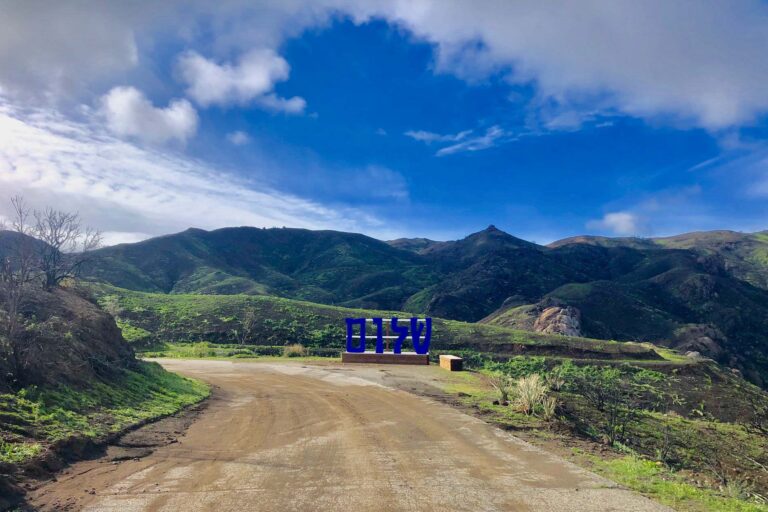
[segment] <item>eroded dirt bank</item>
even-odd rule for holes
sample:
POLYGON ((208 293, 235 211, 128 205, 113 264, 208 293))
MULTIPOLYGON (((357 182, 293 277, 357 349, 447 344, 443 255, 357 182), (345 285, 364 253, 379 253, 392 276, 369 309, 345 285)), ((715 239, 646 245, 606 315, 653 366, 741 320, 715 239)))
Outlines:
MULTIPOLYGON (((381 511, 385 510, 550 511, 655 511, 668 509, 530 445, 446 405, 380 385, 374 366, 356 370, 339 366, 208 361, 162 360, 167 369, 205 380, 217 387, 209 404, 178 442, 163 446, 144 458, 115 463, 105 459, 78 463, 65 475, 30 494, 30 504, 41 509, 148 511, 201 510, 229 511, 258 510, 271 511, 294 510, 381 511)), ((413 372, 413 382, 427 382, 434 368, 415 367, 397 372, 413 372)))

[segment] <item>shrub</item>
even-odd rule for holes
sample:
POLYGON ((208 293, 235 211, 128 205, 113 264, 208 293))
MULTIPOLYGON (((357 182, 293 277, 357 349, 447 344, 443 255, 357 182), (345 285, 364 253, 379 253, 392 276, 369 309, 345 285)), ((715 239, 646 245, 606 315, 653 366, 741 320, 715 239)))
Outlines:
POLYGON ((565 384, 566 369, 562 365, 552 369, 549 373, 546 374, 546 382, 549 388, 555 391, 560 391, 565 384))
POLYGON ((306 349, 302 344, 296 343, 294 344, 290 344, 285 346, 283 350, 283 357, 302 357, 306 356, 306 349))
POLYGON ((630 427, 637 421, 644 389, 643 385, 637 382, 632 374, 625 374, 618 368, 609 368, 586 367, 568 383, 568 387, 581 396, 593 407, 602 413, 603 420, 596 425, 601 431, 609 445, 615 445, 620 441, 626 440, 630 427))
POLYGON ((535 411, 536 407, 542 405, 543 401, 545 400, 548 388, 539 374, 533 374, 526 377, 522 377, 518 380, 516 390, 515 405, 518 410, 526 415, 530 415, 535 411))
POLYGON ((253 346, 252 350, 254 354, 264 356, 277 356, 281 355, 282 351, 283 351, 284 347, 276 346, 253 346))
POLYGON ((516 356, 504 362, 486 362, 486 366, 487 370, 504 372, 514 378, 525 377, 532 374, 542 374, 546 372, 546 360, 544 357, 516 356))
POLYGON ((500 402, 508 402, 510 393, 514 386, 513 382, 511 377, 505 373, 499 372, 495 372, 488 375, 488 379, 491 385, 496 391, 498 394, 500 402))
POLYGON ((216 351, 211 346, 208 342, 199 342, 193 344, 189 349, 189 351, 193 357, 201 358, 208 357, 213 357, 216 355, 216 351))
POLYGON ((553 396, 549 396, 544 399, 541 405, 542 414, 542 418, 546 421, 551 421, 555 416, 558 404, 558 400, 553 396))

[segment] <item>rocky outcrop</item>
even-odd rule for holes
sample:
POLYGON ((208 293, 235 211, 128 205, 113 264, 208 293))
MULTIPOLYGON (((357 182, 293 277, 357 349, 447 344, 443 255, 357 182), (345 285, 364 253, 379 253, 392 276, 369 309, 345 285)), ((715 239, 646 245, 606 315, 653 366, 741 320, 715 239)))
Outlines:
POLYGON ((707 357, 714 359, 720 359, 723 355, 723 346, 727 341, 725 336, 720 330, 713 326, 706 324, 687 324, 677 329, 674 334, 673 347, 682 353, 691 352, 695 352, 707 357))
POLYGON ((534 331, 547 334, 556 334, 568 336, 582 336, 581 327, 581 316, 578 309, 570 306, 552 306, 544 309, 536 319, 534 323, 534 331))

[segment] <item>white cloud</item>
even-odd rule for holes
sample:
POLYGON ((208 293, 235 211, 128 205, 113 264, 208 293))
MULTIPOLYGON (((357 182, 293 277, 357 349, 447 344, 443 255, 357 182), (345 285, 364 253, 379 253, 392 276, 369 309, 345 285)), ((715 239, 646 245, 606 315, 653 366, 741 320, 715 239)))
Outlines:
MULTIPOLYGON (((283 98, 276 95, 276 94, 272 93, 256 97, 254 100, 255 103, 265 110, 276 112, 281 112, 289 114, 299 114, 303 113, 306 107, 306 102, 303 98, 296 96, 289 98, 283 98)), ((313 113, 313 117, 317 117, 317 113, 313 113)))
POLYGON ((251 142, 251 138, 246 132, 240 131, 235 131, 227 134, 227 140, 234 145, 239 146, 245 145, 251 142))
POLYGON ((156 108, 138 89, 131 87, 115 87, 101 99, 101 112, 106 120, 107 126, 115 135, 132 137, 146 141, 162 143, 174 139, 183 143, 196 132, 198 123, 197 113, 188 100, 182 99, 172 100, 166 108, 156 108))
MULTIPOLYGON (((223 173, 201 162, 155 149, 140 147, 113 137, 91 126, 71 122, 50 111, 23 113, 0 100, 0 189, 5 196, 21 194, 35 207, 50 205, 63 210, 79 211, 87 223, 110 234, 110 241, 132 240, 182 230, 192 226, 209 229, 236 225, 305 227, 311 229, 340 229, 350 231, 365 231, 390 235, 381 221, 363 211, 349 208, 333 208, 223 173)), ((0 215, 8 215, 7 201, 0 198, 0 215)))
POLYGON ((188 85, 187 94, 202 106, 256 103, 266 109, 295 114, 303 112, 307 102, 302 98, 296 96, 288 99, 278 97, 272 92, 276 83, 288 79, 290 71, 287 61, 270 49, 258 49, 250 51, 242 56, 236 65, 227 63, 218 64, 192 51, 183 54, 178 60, 178 71, 183 81, 188 85))
POLYGON ((478 135, 465 138, 460 142, 443 148, 436 152, 436 156, 444 156, 464 152, 472 152, 492 148, 510 137, 508 133, 498 126, 492 126, 482 135, 478 135))
POLYGON ((437 156, 444 156, 462 152, 472 152, 490 148, 507 141, 514 140, 513 136, 496 124, 486 130, 482 135, 473 135, 474 130, 467 130, 452 134, 440 134, 422 130, 405 132, 404 135, 426 144, 437 144, 446 146, 438 150, 435 154, 437 156))
MULTIPOLYGON (((401 26, 436 46, 436 70, 476 81, 501 72, 512 83, 530 84, 537 95, 563 106, 563 112, 574 103, 581 112, 587 103, 639 117, 687 122, 715 130, 752 123, 768 111, 768 59, 763 58, 768 41, 768 4, 759 0, 739 0, 701 3, 694 0, 613 0, 556 1, 520 0, 515 2, 447 0, 282 0, 209 2, 104 2, 90 0, 73 3, 30 1, 5 3, 0 21, 0 85, 7 94, 41 93, 56 96, 69 89, 98 90, 115 84, 108 80, 147 62, 143 69, 151 70, 154 40, 204 49, 212 57, 191 60, 195 84, 214 83, 211 91, 189 84, 203 104, 238 103, 262 98, 262 107, 294 112, 303 110, 302 99, 269 97, 275 80, 287 73, 287 64, 273 52, 280 44, 309 27, 322 26, 335 16, 349 13, 357 23, 379 17, 401 26), (237 64, 220 64, 232 55, 243 55, 237 64), (261 58, 248 53, 255 48, 263 48, 261 58)), ((555 122, 573 122, 566 115, 555 122)))
POLYGON ((421 130, 414 130, 404 132, 403 134, 415 140, 427 143, 440 142, 456 142, 462 140, 472 133, 472 130, 467 130, 459 132, 455 134, 442 134, 421 130))
POLYGON ((538 95, 566 104, 593 95, 605 106, 639 117, 671 116, 712 129, 751 123, 768 111, 768 61, 763 57, 768 40, 768 5, 757 0, 700 3, 692 0, 604 1, 600 0, 548 2, 535 0, 508 2, 484 1, 468 4, 461 0, 425 0, 418 2, 365 3, 353 8, 359 18, 378 15, 399 23, 437 46, 437 69, 473 80, 482 79, 492 72, 503 72, 511 82, 533 84, 538 95))
POLYGON ((589 221, 586 225, 587 229, 594 230, 608 231, 614 235, 623 236, 637 236, 641 232, 640 219, 636 214, 625 211, 605 213, 602 219, 589 221))

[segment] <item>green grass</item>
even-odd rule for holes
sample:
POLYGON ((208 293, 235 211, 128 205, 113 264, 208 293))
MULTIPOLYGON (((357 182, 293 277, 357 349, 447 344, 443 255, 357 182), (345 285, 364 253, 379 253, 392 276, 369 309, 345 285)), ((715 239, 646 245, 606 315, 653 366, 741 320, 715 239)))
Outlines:
MULTIPOLYGON (((768 451, 768 439, 745 425, 717 420, 679 397, 677 391, 688 386, 673 373, 666 374, 646 368, 625 365, 597 366, 536 357, 516 357, 502 363, 485 360, 475 361, 474 367, 489 371, 506 373, 515 379, 535 373, 544 376, 558 375, 562 380, 559 391, 549 390, 561 405, 554 423, 519 413, 513 407, 493 404, 500 397, 481 372, 470 371, 449 375, 441 384, 443 390, 455 396, 465 405, 479 412, 485 420, 508 430, 524 431, 534 439, 543 440, 554 438, 567 439, 575 436, 600 442, 605 413, 597 409, 571 388, 571 382, 580 376, 598 376, 604 371, 617 371, 634 379, 644 396, 632 406, 638 408, 636 419, 630 424, 623 444, 614 448, 608 460, 590 459, 586 461, 609 478, 680 510, 691 511, 759 511, 768 510, 751 497, 765 492, 766 479, 756 460, 765 464, 765 455, 768 451), (718 476, 712 470, 715 463, 722 464, 731 483, 725 492, 717 489, 718 476), (664 404, 675 404, 684 416, 673 411, 662 413, 657 409, 670 407, 664 404), (632 453, 634 457, 613 458, 621 452, 632 453), (742 494, 741 499, 733 497, 737 492, 742 494)), ((734 404, 743 399, 744 391, 730 390, 741 395, 724 398, 734 404)))
POLYGON ((679 511, 703 512, 707 511, 730 512, 768 512, 767 505, 726 496, 713 490, 696 487, 682 480, 679 476, 665 468, 660 464, 634 456, 626 456, 612 460, 604 460, 592 456, 593 470, 606 477, 650 497, 679 511))
POLYGON ((131 343, 140 344, 144 341, 150 339, 151 333, 143 328, 132 325, 130 323, 119 320, 116 320, 117 324, 120 329, 125 340, 131 343))
MULTIPOLYGON (((256 359, 284 357, 285 346, 244 345, 234 344, 217 344, 206 342, 196 342, 194 343, 165 343, 154 346, 151 350, 139 351, 139 355, 145 358, 211 359, 256 359)), ((299 357, 291 356, 295 359, 310 360, 327 360, 331 358, 339 358, 341 350, 313 347, 306 350, 306 355, 299 357)))
POLYGON ((21 463, 36 456, 42 452, 42 445, 36 442, 20 443, 7 442, 3 440, 0 440, 0 462, 11 463, 21 463))
POLYGON ((44 446, 77 435, 95 438, 122 431, 127 427, 174 413, 207 397, 210 391, 206 384, 168 372, 155 363, 140 362, 136 370, 127 371, 112 383, 98 381, 83 389, 61 386, 54 389, 26 388, 16 393, 0 395, 0 437, 4 440, 0 446, 0 461, 14 463, 22 462, 40 453, 44 446))

